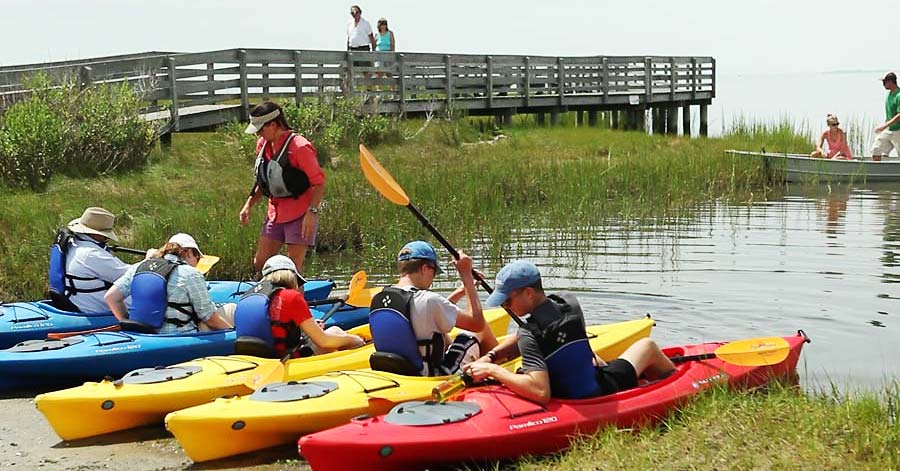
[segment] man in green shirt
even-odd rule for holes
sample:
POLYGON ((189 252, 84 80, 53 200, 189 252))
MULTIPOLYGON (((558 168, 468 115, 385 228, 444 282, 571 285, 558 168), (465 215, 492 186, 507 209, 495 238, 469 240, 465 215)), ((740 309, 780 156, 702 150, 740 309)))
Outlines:
POLYGON ((873 160, 880 160, 888 155, 895 148, 900 156, 900 90, 898 90, 896 73, 889 72, 882 79, 883 87, 889 91, 885 104, 886 120, 884 124, 875 128, 875 132, 878 134, 872 148, 873 160))

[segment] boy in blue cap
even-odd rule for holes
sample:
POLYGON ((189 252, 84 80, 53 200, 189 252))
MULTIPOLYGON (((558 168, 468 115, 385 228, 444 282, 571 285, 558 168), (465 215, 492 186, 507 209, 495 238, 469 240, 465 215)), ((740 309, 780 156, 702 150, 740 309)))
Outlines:
MULTIPOLYGON (((436 275, 442 273, 435 250, 430 244, 424 241, 411 241, 403 247, 397 257, 399 277, 398 283, 384 290, 398 293, 401 298, 407 300, 402 307, 398 307, 408 319, 419 345, 419 351, 423 359, 422 375, 429 376, 452 374, 458 372, 461 366, 478 358, 481 352, 496 347, 497 341, 484 317, 474 280, 472 259, 462 252, 454 263, 463 284, 446 298, 429 290, 436 275), (468 330, 452 340, 448 333, 455 327, 468 330), (456 304, 465 295, 469 306, 464 310, 460 309, 456 304)), ((383 306, 376 306, 381 298, 377 297, 373 302, 373 309, 383 306)), ((383 340, 389 343, 392 339, 377 339, 379 344, 383 340)))
POLYGON ((465 367, 464 372, 477 382, 490 377, 502 383, 519 395, 542 404, 547 404, 551 397, 580 398, 610 394, 636 386, 640 375, 653 379, 665 377, 674 370, 674 366, 653 341, 647 338, 637 341, 617 359, 607 364, 593 354, 589 349, 582 311, 574 295, 564 292, 554 295, 545 295, 540 274, 536 266, 524 260, 517 260, 507 265, 497 274, 495 290, 485 303, 489 306, 502 305, 517 316, 529 316, 524 328, 520 327, 516 336, 489 350, 485 356, 465 367), (523 357, 520 373, 513 373, 499 366, 495 361, 514 357, 519 354, 523 357))

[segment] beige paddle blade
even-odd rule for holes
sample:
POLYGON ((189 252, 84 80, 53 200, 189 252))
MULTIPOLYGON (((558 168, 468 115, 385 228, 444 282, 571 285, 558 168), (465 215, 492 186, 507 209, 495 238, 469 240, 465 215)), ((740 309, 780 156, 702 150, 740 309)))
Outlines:
POLYGON ((368 149, 362 144, 360 144, 360 163, 364 174, 368 181, 386 198, 393 203, 398 205, 405 206, 409 205, 410 201, 407 195, 386 169, 379 163, 368 149))
POLYGON ((778 364, 785 360, 790 352, 790 347, 787 341, 781 337, 763 337, 736 341, 725 344, 715 350, 715 355, 724 361, 740 366, 762 366, 778 364))
POLYGON ((371 303, 371 298, 372 294, 369 289, 366 289, 367 279, 367 275, 365 271, 361 270, 354 274, 349 283, 349 290, 347 296, 346 304, 357 307, 368 307, 371 303))
POLYGON ((201 273, 205 275, 220 259, 220 257, 212 255, 203 255, 197 264, 196 269, 201 273))
POLYGON ((260 364, 244 382, 246 386, 253 390, 257 389, 268 384, 283 381, 285 369, 283 362, 276 360, 264 360, 265 362, 260 364))

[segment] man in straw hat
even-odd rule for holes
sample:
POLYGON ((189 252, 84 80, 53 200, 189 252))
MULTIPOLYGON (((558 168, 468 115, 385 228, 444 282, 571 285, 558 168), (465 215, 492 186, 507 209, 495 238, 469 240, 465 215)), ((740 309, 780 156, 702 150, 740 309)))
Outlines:
POLYGON ((897 79, 895 72, 890 72, 881 78, 884 87, 888 92, 885 103, 886 121, 881 125, 875 128, 875 132, 878 134, 872 146, 872 152, 873 160, 880 160, 884 157, 888 156, 892 149, 896 149, 900 157, 900 90, 898 90, 897 79))
POLYGON ((51 290, 54 291, 54 278, 59 277, 64 283, 63 295, 82 312, 104 312, 109 310, 104 300, 104 295, 115 280, 125 273, 129 266, 108 251, 106 245, 109 240, 119 240, 113 229, 115 222, 115 216, 104 208, 96 207, 86 208, 80 218, 73 219, 60 234, 71 234, 71 236, 57 237, 61 262, 56 267, 52 255, 50 268, 51 290))

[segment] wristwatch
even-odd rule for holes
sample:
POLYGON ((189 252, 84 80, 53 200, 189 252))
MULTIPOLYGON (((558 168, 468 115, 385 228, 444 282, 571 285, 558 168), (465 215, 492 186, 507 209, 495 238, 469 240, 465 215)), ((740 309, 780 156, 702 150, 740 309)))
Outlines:
POLYGON ((492 362, 496 360, 496 354, 495 352, 491 350, 486 353, 486 356, 488 356, 492 362))
POLYGON ((318 212, 318 208, 314 206, 309 206, 308 211, 314 214, 317 214, 318 212))

